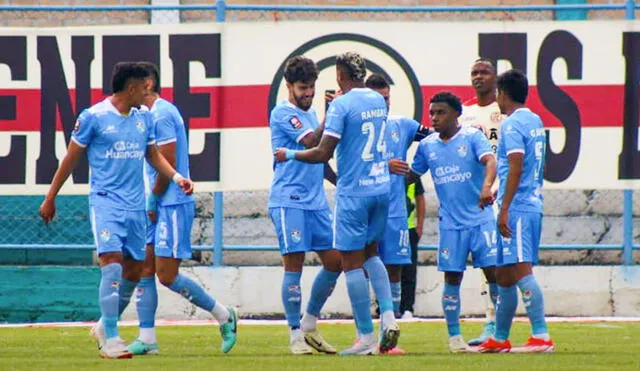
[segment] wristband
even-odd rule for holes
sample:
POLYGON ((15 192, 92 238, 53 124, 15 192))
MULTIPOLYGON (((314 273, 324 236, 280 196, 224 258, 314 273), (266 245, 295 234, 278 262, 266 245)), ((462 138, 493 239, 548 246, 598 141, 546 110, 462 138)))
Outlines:
POLYGON ((285 153, 285 157, 288 161, 289 160, 295 159, 295 156, 297 151, 288 149, 285 153))
POLYGON ((177 184, 182 180, 185 178, 179 173, 177 172, 173 175, 172 180, 173 182, 177 184))

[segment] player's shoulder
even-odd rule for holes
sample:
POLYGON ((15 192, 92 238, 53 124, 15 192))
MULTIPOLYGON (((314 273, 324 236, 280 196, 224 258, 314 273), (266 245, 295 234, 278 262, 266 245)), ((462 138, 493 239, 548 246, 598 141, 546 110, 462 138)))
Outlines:
POLYGON ((429 146, 435 143, 439 140, 439 133, 434 131, 434 132, 428 135, 428 136, 421 140, 419 145, 422 146, 429 146))
POLYGON ((478 134, 478 133, 482 134, 481 130, 475 127, 471 126, 462 126, 461 125, 459 135, 464 136, 472 137, 478 134))
POLYGON ((470 108, 478 105, 478 101, 477 97, 473 97, 473 98, 467 100, 462 103, 464 109, 465 108, 470 108))
POLYGON ((166 100, 162 98, 158 98, 154 103, 154 104, 150 111, 155 119, 176 119, 181 116, 179 111, 177 107, 173 103, 166 100))
POLYGON ((276 104, 276 105, 272 110, 270 116, 270 121, 282 121, 288 118, 297 114, 295 106, 288 101, 284 100, 276 104))

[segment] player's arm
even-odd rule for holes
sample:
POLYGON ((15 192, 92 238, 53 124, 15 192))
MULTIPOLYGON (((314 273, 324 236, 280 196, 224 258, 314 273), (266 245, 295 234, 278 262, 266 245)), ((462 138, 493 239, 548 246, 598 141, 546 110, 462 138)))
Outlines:
POLYGON ((480 196, 479 207, 482 209, 487 206, 493 204, 494 200, 492 189, 494 183, 496 178, 496 161, 495 156, 491 153, 486 153, 480 158, 480 162, 484 165, 485 171, 485 176, 480 196))
POLYGON ((47 225, 53 218, 55 214, 55 198, 63 185, 77 165, 86 150, 72 139, 68 147, 67 152, 55 174, 51 183, 50 187, 44 200, 40 207, 40 215, 47 225))
POLYGON ((520 152, 516 152, 508 155, 509 171, 507 177, 505 193, 503 197, 502 203, 499 214, 498 225, 501 235, 510 239, 512 234, 508 222, 508 216, 509 208, 514 198, 520 183, 522 174, 524 153, 520 152))
POLYGON ((324 119, 313 132, 310 132, 301 139, 300 142, 306 148, 312 148, 316 146, 320 143, 324 129, 324 119))
POLYGON ((311 163, 325 163, 329 161, 332 156, 339 139, 333 136, 323 135, 323 136, 318 146, 305 150, 299 151, 282 148, 277 149, 275 153, 276 161, 281 162, 294 159, 302 162, 311 163))
POLYGON ((171 179, 183 190, 185 194, 189 194, 193 193, 193 184, 191 180, 184 177, 176 171, 160 152, 154 143, 147 145, 146 157, 152 167, 158 171, 159 175, 171 179))
POLYGON ((325 179, 335 186, 336 184, 337 186, 337 175, 333 169, 329 164, 330 163, 325 163, 324 168, 324 179, 325 179))
POLYGON ((416 209, 416 232, 419 238, 421 238, 423 231, 424 225, 424 221, 426 209, 426 204, 424 194, 424 189, 421 182, 419 178, 415 183, 416 185, 415 197, 416 209))

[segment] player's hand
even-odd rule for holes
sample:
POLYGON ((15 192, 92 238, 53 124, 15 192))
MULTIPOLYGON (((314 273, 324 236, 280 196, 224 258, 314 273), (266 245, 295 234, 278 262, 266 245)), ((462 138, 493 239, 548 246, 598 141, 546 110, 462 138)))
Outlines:
POLYGON ((501 209, 498 216, 498 228, 501 235, 506 238, 510 238, 512 237, 512 233, 509 227, 509 214, 508 209, 501 209))
POLYGON ((482 191, 481 192, 478 206, 482 209, 483 209, 487 206, 492 205, 495 200, 494 195, 490 187, 483 187, 482 191))
POLYGON ((177 184, 183 191, 186 195, 190 195, 193 193, 194 189, 194 185, 191 179, 185 178, 178 181, 177 184))
POLYGON ((156 223, 157 221, 157 212, 155 211, 147 211, 148 216, 151 223, 156 223))
POLYGON ((286 149, 284 148, 278 148, 274 153, 274 155, 276 162, 283 162, 287 161, 286 154, 286 149))
POLYGON ((389 167, 389 171, 394 174, 401 175, 405 175, 409 173, 409 164, 404 161, 400 159, 390 159, 388 162, 389 167))
POLYGON ((342 95, 342 91, 340 90, 339 90, 334 94, 325 92, 325 101, 327 104, 331 102, 338 97, 342 95))
POLYGON ((52 199, 45 198, 45 199, 42 203, 39 210, 39 213, 41 217, 47 226, 49 224, 55 215, 56 208, 55 205, 55 201, 52 199))

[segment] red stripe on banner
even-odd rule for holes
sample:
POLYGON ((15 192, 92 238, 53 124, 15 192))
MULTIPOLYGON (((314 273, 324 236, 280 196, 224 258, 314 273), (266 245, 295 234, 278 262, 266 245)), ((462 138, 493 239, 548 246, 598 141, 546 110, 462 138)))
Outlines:
MULTIPOLYGON (((191 94, 210 94, 210 116, 203 118, 191 118, 190 127, 195 129, 264 127, 268 125, 268 105, 269 85, 250 85, 246 86, 196 87, 191 89, 191 94)), ((579 86, 565 86, 561 88, 575 101, 580 111, 582 127, 599 127, 622 126, 623 119, 624 85, 581 85, 579 86)), ((17 107, 15 120, 0 120, 0 131, 40 131, 40 89, 0 89, 0 96, 16 96, 17 107)), ((428 99, 437 92, 447 90, 459 96, 464 101, 473 98, 473 89, 465 86, 422 86, 425 102, 424 107, 423 122, 428 124, 428 99)), ((538 95, 537 87, 531 86, 528 105, 541 116, 546 127, 562 127, 560 121, 543 106, 538 95)), ((91 93, 91 101, 95 103, 105 98, 101 89, 93 89, 91 93)), ((173 89, 166 88, 162 90, 164 97, 171 100, 173 96, 173 89)), ((70 90, 71 102, 75 105, 75 90, 70 90)), ((55 127, 61 128, 59 116, 55 127)), ((0 107, 5 112, 9 107, 0 107)))
MULTIPOLYGON (((561 87, 562 90, 574 100, 580 112, 581 123, 582 127, 601 127, 622 126, 623 122, 624 98, 624 85, 574 85, 561 87)), ((423 86, 422 89, 425 102, 422 121, 428 124, 428 102, 431 96, 441 91, 449 91, 459 96, 463 102, 474 99, 474 92, 471 87, 457 86, 423 86)), ((527 103, 531 110, 540 115, 546 127, 562 127, 561 122, 548 110, 544 107, 538 94, 537 86, 531 86, 527 103)))

